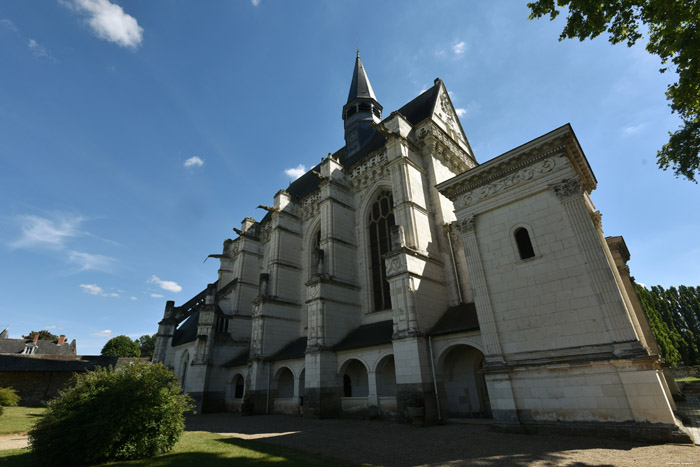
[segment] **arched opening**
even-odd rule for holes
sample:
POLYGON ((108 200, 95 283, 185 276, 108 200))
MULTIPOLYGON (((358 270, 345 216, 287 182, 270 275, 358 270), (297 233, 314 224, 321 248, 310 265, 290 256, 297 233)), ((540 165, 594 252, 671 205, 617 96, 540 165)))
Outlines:
POLYGON ((396 397, 396 379, 394 357, 391 355, 382 359, 377 366, 376 374, 377 386, 377 393, 380 397, 385 396, 392 397, 396 397))
POLYGON ((243 376, 241 374, 237 374, 234 378, 233 383, 233 389, 234 393, 233 398, 236 399, 242 399, 244 395, 244 390, 245 384, 243 376))
POLYGON ((189 352, 186 351, 183 356, 181 362, 180 381, 183 392, 185 391, 187 375, 189 364, 189 352))
POLYGON ((395 224, 393 209, 393 196, 390 190, 383 190, 378 195, 375 202, 370 206, 368 216, 368 236, 370 259, 370 266, 372 290, 372 296, 374 311, 379 311, 391 308, 390 291, 389 283, 386 277, 386 271, 383 256, 391 250, 391 229, 395 224))
POLYGON ((369 392, 368 387, 368 375, 365 365, 358 360, 352 359, 345 367, 343 376, 344 390, 345 397, 367 397, 369 392))
POLYGON ((286 368, 282 368, 278 374, 277 389, 277 398, 290 398, 294 397, 294 377, 290 369, 286 368))
POLYGON ((521 260, 530 258, 535 256, 534 248, 533 247, 528 230, 523 227, 519 227, 514 233, 514 235, 518 250, 519 254, 521 260))
POLYGON ((484 417, 492 415, 483 372, 484 356, 477 348, 466 345, 458 345, 448 350, 442 359, 441 370, 449 416, 454 418, 465 417, 484 417))

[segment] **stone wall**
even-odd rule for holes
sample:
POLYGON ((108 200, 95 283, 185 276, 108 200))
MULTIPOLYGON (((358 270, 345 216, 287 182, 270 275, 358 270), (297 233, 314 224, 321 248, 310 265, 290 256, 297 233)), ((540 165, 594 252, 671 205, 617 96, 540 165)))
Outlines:
POLYGON ((14 388, 20 397, 20 405, 25 406, 37 406, 42 405, 47 401, 57 396, 59 391, 71 385, 74 372, 31 372, 9 371, 0 371, 0 386, 14 388))

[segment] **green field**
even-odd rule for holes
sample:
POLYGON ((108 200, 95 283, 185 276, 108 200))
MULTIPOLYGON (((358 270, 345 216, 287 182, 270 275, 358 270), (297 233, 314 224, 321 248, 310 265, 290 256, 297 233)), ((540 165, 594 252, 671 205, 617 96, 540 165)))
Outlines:
MULTIPOLYGON (((133 465, 142 466, 190 466, 195 465, 203 467, 230 465, 233 461, 240 466, 263 466, 267 465, 288 466, 355 466, 355 464, 302 451, 273 445, 258 441, 223 436, 208 432, 185 432, 173 451, 157 457, 136 461, 103 464, 121 466, 133 465)), ((0 434, 15 433, 23 433, 29 430, 34 423, 43 413, 45 409, 41 408, 7 407, 4 415, 0 417, 0 434)), ((37 465, 36 461, 28 449, 0 450, 0 465, 4 467, 15 467, 37 465)))

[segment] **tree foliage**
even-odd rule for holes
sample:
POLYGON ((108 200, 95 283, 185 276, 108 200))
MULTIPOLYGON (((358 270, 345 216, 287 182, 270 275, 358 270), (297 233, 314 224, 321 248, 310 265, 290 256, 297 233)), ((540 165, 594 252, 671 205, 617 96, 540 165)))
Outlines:
POLYGON ((155 350, 156 340, 156 334, 152 335, 144 335, 140 337, 137 341, 140 351, 141 357, 144 358, 152 359, 155 350))
POLYGON ((667 290, 660 286, 655 286, 649 289, 636 284, 636 291, 649 322, 661 352, 667 362, 673 365, 700 365, 700 287, 689 287, 685 286, 671 287, 667 290))
POLYGON ((660 57, 662 64, 661 73, 667 71, 670 61, 679 79, 667 88, 666 95, 671 107, 682 119, 682 125, 675 133, 669 133, 670 139, 657 154, 658 166, 664 170, 671 168, 677 177, 681 176, 697 183, 695 177, 700 171, 700 5, 696 0, 555 0, 538 0, 527 4, 531 11, 530 20, 548 15, 552 21, 558 16, 562 8, 568 8, 567 23, 558 39, 575 38, 582 40, 596 37, 605 32, 609 33, 609 41, 614 44, 624 42, 630 47, 643 37, 644 29, 648 32, 647 51, 660 57))
POLYGON ((113 338, 108 341, 107 342, 102 349, 101 353, 103 356, 124 357, 139 357, 141 354, 138 342, 132 340, 127 336, 121 335, 113 338))
POLYGON ((184 430, 184 413, 192 408, 190 396, 181 394, 179 383, 172 372, 161 365, 138 361, 119 369, 103 368, 80 374, 76 378, 76 384, 49 402, 44 416, 29 433, 31 446, 40 465, 88 465, 110 461, 145 458, 171 450, 184 430))
POLYGON ((0 407, 5 406, 13 407, 18 405, 20 397, 17 393, 17 391, 11 388, 5 387, 0 387, 0 407))
POLYGON ((53 334, 46 330, 41 330, 39 331, 31 331, 28 335, 24 336, 21 337, 24 339, 31 339, 33 340, 35 335, 39 333, 39 340, 56 341, 60 338, 57 336, 53 334))

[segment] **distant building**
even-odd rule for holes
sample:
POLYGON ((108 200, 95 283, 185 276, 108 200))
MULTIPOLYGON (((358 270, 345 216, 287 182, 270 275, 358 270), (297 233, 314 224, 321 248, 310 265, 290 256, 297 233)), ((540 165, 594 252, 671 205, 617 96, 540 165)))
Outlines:
POLYGON ((41 355, 76 355, 76 342, 75 338, 69 345, 65 335, 61 335, 56 341, 40 340, 38 332, 33 339, 15 339, 9 338, 9 329, 7 328, 0 333, 0 355, 4 354, 41 355))
POLYGON ((621 236, 605 240, 599 214, 589 196, 598 183, 570 125, 565 125, 482 164, 478 165, 443 82, 437 78, 433 86, 384 119, 358 53, 348 99, 342 110, 346 145, 275 195, 262 220, 244 218, 237 238, 224 241, 217 280, 180 307, 168 301, 159 327, 155 358, 174 368, 185 389, 198 401, 199 410, 250 410, 256 413, 301 413, 310 417, 375 416, 406 418, 410 406, 423 405, 427 422, 459 417, 491 417, 500 428, 624 434, 642 438, 689 439, 678 431, 671 389, 663 373, 662 359, 633 289, 626 262, 630 258, 621 236))

